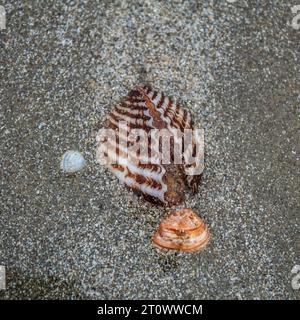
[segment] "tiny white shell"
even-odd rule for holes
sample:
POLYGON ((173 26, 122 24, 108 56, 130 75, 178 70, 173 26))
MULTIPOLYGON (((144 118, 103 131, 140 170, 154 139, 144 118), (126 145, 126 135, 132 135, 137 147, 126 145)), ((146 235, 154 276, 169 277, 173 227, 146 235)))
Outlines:
POLYGON ((84 168, 86 161, 82 155, 79 151, 69 150, 62 156, 62 158, 60 166, 62 170, 63 171, 67 173, 73 173, 78 171, 84 168))

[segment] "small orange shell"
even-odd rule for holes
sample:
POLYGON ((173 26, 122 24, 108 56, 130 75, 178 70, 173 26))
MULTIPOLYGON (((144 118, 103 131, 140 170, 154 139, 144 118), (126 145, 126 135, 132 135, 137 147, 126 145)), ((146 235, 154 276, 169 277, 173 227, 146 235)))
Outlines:
POLYGON ((205 224, 191 209, 186 208, 178 211, 172 212, 162 221, 157 231, 152 239, 155 245, 161 248, 184 251, 187 252, 196 252, 201 250, 205 248, 209 241, 210 237, 210 233, 207 226, 205 224))

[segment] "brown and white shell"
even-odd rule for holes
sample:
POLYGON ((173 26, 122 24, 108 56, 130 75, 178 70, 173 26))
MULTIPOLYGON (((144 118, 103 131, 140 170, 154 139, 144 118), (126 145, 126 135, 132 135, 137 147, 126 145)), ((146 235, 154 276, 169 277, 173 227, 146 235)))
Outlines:
POLYGON ((148 86, 139 86, 130 91, 126 98, 112 110, 107 119, 106 127, 114 130, 117 136, 116 143, 109 148, 108 152, 108 156, 121 158, 122 161, 116 164, 111 164, 107 166, 118 178, 122 182, 136 193, 143 195, 145 199, 151 202, 168 205, 176 205, 182 203, 184 199, 184 190, 186 185, 196 193, 202 175, 190 175, 186 174, 186 169, 191 166, 174 164, 150 163, 145 163, 138 159, 135 161, 128 160, 130 156, 129 146, 120 145, 123 138, 119 128, 120 121, 127 121, 127 137, 132 129, 144 129, 147 133, 152 129, 167 129, 165 130, 179 129, 183 132, 186 129, 193 129, 192 121, 189 112, 173 102, 169 97, 165 96, 162 92, 154 91, 148 86))
POLYGON ((187 252, 196 252, 204 249, 207 245, 210 239, 210 233, 208 228, 204 222, 190 209, 185 208, 181 210, 170 213, 161 223, 157 231, 152 239, 155 245, 160 248, 184 251, 187 252))

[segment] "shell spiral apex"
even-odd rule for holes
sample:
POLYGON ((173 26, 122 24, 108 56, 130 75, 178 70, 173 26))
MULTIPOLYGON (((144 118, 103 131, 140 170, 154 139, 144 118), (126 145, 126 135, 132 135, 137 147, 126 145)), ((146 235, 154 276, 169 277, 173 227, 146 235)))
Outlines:
POLYGON ((208 243, 210 239, 210 233, 208 228, 204 222, 190 209, 186 208, 178 211, 174 211, 169 214, 161 223, 157 231, 152 239, 155 245, 160 248, 178 250, 188 252, 196 252, 201 250, 205 248, 208 243))

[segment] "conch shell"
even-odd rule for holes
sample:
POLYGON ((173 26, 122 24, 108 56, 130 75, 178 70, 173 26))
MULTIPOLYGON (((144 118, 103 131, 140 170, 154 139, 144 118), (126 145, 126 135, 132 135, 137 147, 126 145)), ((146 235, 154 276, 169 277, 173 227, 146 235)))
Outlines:
POLYGON ((210 237, 210 233, 207 226, 205 224, 191 209, 186 208, 178 211, 172 212, 162 221, 157 231, 152 239, 155 245, 161 248, 177 250, 188 252, 196 252, 201 250, 205 248, 209 241, 210 237))

